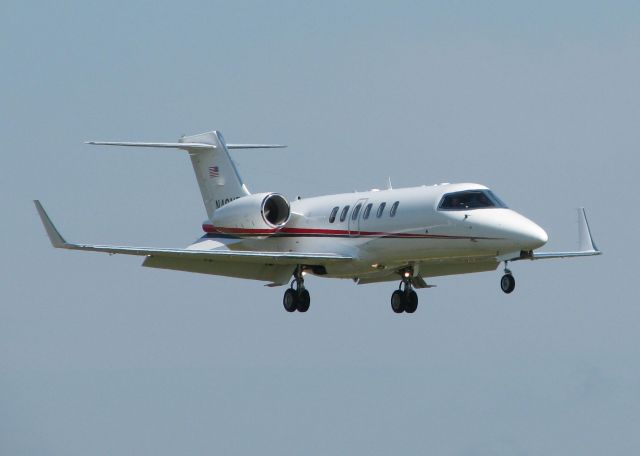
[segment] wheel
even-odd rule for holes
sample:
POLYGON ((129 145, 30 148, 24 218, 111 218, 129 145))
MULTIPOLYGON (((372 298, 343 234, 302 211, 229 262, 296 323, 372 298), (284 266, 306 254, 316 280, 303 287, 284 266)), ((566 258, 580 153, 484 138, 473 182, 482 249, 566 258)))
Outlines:
POLYGON ((414 290, 410 290, 406 293, 405 298, 405 312, 409 313, 413 313, 416 311, 418 304, 418 298, 417 294, 414 290))
POLYGON ((402 313, 405 309, 405 296, 403 291, 399 290, 395 290, 391 297, 391 304, 392 310, 396 313, 402 313))
POLYGON ((290 288, 285 291, 283 298, 283 306, 287 312, 294 312, 297 308, 297 304, 298 298, 297 293, 294 289, 290 288))
POLYGON ((515 287, 515 280, 512 274, 506 274, 502 276, 500 283, 501 288, 504 293, 508 294, 514 291, 515 287))
POLYGON ((309 309, 310 303, 310 294, 308 290, 307 289, 303 289, 298 296, 297 309, 300 312, 305 312, 309 309))

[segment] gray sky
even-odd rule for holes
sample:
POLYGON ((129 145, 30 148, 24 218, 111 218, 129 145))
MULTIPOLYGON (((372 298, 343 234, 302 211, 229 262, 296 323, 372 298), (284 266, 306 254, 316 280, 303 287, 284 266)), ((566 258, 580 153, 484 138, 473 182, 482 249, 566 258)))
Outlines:
POLYGON ((499 454, 631 454, 640 446, 639 312, 632 247, 640 217, 635 207, 640 137, 640 7, 638 2, 392 2, 323 2, 311 7, 297 2, 121 2, 3 2, 0 6, 0 136, 3 142, 2 207, 4 212, 0 296, 0 453, 13 455, 214 454, 499 454), (64 235, 73 241, 180 247, 198 238, 205 213, 188 158, 175 151, 91 148, 83 140, 171 140, 218 128, 230 142, 276 142, 290 145, 285 151, 238 151, 234 156, 250 189, 305 196, 382 187, 390 175, 395 187, 470 180, 491 186, 510 206, 538 222, 551 235, 547 250, 576 247, 576 206, 586 206, 596 241, 606 255, 597 258, 514 264, 517 291, 508 297, 499 290, 500 272, 434 279, 437 288, 421 291, 417 314, 396 316, 387 303, 395 283, 356 287, 352 282, 309 279, 313 307, 306 315, 284 313, 281 303, 282 288, 269 289, 256 282, 140 268, 140 258, 52 250, 30 200, 40 198, 64 235))

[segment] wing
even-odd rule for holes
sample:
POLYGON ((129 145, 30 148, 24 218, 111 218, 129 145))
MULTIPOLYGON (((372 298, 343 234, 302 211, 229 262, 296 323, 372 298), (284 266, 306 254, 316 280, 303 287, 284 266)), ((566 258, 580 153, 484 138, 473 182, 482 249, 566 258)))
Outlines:
POLYGON ((97 245, 70 243, 65 240, 53 224, 40 202, 36 200, 35 205, 53 247, 74 250, 80 250, 116 254, 183 259, 203 259, 218 262, 237 262, 279 265, 296 265, 308 263, 315 264, 328 264, 334 262, 351 261, 353 257, 330 253, 267 252, 255 251, 209 250, 179 249, 135 247, 125 246, 97 245))

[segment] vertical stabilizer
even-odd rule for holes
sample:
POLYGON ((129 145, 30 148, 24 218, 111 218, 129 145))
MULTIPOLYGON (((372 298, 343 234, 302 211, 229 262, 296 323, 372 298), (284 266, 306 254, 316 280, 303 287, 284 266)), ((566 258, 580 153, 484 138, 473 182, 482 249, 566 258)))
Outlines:
POLYGON ((178 142, 185 143, 185 148, 189 153, 208 216, 210 218, 216 209, 233 200, 250 194, 231 159, 225 142, 221 134, 217 131, 213 131, 196 135, 182 137, 178 142), (208 144, 214 147, 210 149, 204 148, 191 148, 188 144, 208 144))

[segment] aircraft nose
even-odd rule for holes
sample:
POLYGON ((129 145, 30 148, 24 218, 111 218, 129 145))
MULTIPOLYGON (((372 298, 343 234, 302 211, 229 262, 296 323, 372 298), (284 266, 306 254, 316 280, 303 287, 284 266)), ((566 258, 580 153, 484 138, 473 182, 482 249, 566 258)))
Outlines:
POLYGON ((534 250, 546 244, 548 240, 548 235, 541 227, 529 219, 514 211, 504 212, 499 220, 498 227, 500 233, 502 233, 503 238, 512 244, 512 248, 516 248, 520 250, 534 250))
POLYGON ((533 222, 529 221, 526 225, 521 228, 520 236, 519 236, 525 250, 533 250, 538 248, 546 244, 548 240, 548 236, 544 229, 539 226, 533 222))

